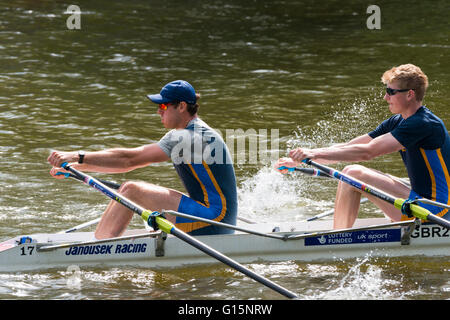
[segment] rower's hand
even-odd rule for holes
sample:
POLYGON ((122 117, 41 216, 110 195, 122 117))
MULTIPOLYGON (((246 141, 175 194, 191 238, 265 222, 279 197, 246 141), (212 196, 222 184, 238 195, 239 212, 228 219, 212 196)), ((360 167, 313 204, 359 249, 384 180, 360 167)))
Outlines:
POLYGON ((59 167, 53 167, 50 171, 50 175, 57 179, 61 179, 66 178, 65 174, 69 174, 69 171, 66 170, 59 167))
POLYGON ((299 163, 303 160, 307 158, 312 159, 314 158, 314 154, 312 149, 300 148, 296 148, 298 149, 294 149, 289 152, 289 157, 293 160, 299 163))
POLYGON ((72 162, 77 162, 78 160, 78 153, 76 152, 53 151, 47 159, 48 163, 55 167, 59 167, 65 162, 69 163, 72 162))
POLYGON ((285 169, 281 170, 278 168, 283 167, 292 168, 297 166, 298 164, 299 163, 295 161, 290 158, 280 158, 274 166, 274 169, 279 172, 283 174, 284 174, 288 173, 288 169, 285 169))

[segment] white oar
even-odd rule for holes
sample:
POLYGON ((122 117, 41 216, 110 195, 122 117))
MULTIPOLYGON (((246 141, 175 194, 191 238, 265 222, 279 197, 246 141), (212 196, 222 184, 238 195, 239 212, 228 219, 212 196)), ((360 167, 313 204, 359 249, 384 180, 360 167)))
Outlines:
MULTIPOLYGON (((323 218, 327 216, 333 215, 334 213, 334 208, 329 210, 328 210, 322 213, 321 213, 309 218, 302 221, 300 222, 308 222, 323 218)), ((360 202, 361 205, 369 200, 366 198, 362 198, 360 202)))
POLYGON ((74 232, 75 231, 88 227, 97 223, 100 221, 101 217, 95 219, 81 224, 65 230, 58 232, 58 234, 74 232))

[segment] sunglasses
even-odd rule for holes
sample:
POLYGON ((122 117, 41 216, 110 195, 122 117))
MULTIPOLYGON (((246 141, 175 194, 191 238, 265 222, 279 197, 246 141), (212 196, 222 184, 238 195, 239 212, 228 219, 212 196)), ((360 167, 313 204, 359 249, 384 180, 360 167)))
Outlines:
POLYGON ((159 110, 163 110, 163 111, 167 110, 169 105, 177 105, 174 103, 167 103, 165 104, 159 104, 159 110))
POLYGON ((410 90, 414 90, 412 89, 394 89, 387 87, 386 88, 386 92, 389 96, 393 96, 394 95, 398 92, 406 92, 410 90))

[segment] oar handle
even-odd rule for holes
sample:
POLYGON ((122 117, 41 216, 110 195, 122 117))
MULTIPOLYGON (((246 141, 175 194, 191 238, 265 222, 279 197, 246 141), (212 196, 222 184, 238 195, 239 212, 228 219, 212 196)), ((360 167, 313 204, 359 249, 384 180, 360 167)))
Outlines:
MULTIPOLYGON (((120 188, 121 184, 116 183, 111 181, 107 181, 102 179, 96 179, 105 185, 113 189, 117 189, 116 190, 120 188)), ((67 178, 74 178, 78 180, 82 180, 79 177, 74 174, 70 173, 59 172, 55 174, 58 175, 63 175, 67 178)))
POLYGON ((298 171, 308 175, 315 176, 325 177, 329 177, 326 173, 320 170, 312 168, 311 168, 290 167, 282 166, 277 169, 279 170, 287 170, 290 172, 298 171))

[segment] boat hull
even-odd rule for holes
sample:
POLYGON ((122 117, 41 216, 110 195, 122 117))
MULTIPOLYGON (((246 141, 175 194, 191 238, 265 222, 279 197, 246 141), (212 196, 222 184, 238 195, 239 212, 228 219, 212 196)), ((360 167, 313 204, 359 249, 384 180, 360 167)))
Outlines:
MULTIPOLYGON (((93 239, 93 232, 81 232, 61 234, 40 234, 28 235, 32 242, 18 244, 19 239, 24 237, 17 237, 0 243, 0 272, 12 272, 51 269, 65 270, 74 265, 80 268, 95 267, 109 267, 128 266, 157 269, 216 263, 217 261, 186 243, 170 235, 158 234, 141 236, 149 231, 141 230, 132 230, 127 232, 126 237, 101 242, 88 240, 93 239)), ((373 257, 422 256, 448 256, 450 252, 450 231, 432 224, 418 226, 410 235, 406 227, 393 227, 315 236, 294 240, 283 240, 242 233, 196 237, 200 241, 235 260, 241 263, 254 263, 288 261, 310 261, 355 258, 369 255, 373 257)), ((276 234, 287 236, 300 235, 331 229, 331 220, 305 223, 288 223, 251 225, 252 229, 269 233, 276 228, 276 234)), ((360 219, 355 226, 370 226, 389 222, 384 219, 360 219)))

